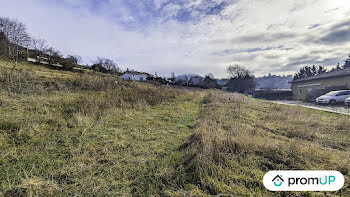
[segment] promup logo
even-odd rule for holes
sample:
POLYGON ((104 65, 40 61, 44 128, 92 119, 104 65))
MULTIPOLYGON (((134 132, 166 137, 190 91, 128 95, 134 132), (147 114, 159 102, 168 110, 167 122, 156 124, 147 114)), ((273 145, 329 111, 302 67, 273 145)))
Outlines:
POLYGON ((264 185, 268 190, 273 191, 336 191, 342 188, 344 184, 344 177, 340 172, 336 171, 271 171, 266 173, 263 181, 264 185))
POLYGON ((284 181, 282 178, 282 175, 278 175, 272 180, 274 184, 274 185, 278 187, 281 186, 284 181))

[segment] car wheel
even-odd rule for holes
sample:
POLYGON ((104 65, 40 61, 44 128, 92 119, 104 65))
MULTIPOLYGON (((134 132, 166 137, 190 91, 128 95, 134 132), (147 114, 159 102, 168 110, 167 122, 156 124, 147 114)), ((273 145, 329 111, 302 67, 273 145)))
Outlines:
POLYGON ((329 104, 331 105, 335 105, 336 104, 336 100, 332 99, 333 100, 330 100, 329 104))

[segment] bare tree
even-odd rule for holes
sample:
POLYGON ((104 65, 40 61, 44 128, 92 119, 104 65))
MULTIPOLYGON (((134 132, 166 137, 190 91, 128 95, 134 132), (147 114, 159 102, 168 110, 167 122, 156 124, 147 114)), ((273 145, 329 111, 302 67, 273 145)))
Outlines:
POLYGON ((211 79, 214 79, 214 75, 212 73, 208 73, 205 77, 207 77, 211 79))
POLYGON ((63 56, 60 51, 57 50, 52 47, 51 47, 47 49, 46 52, 49 57, 50 55, 49 60, 49 64, 59 63, 59 62, 62 58, 63 56))
POLYGON ((255 76, 253 75, 251 71, 241 66, 237 65, 234 66, 230 65, 229 67, 228 65, 227 72, 229 73, 230 77, 230 79, 228 83, 227 82, 227 86, 230 91, 243 93, 247 91, 253 90, 256 86, 255 80, 255 76))
POLYGON ((9 57, 10 57, 10 51, 11 47, 10 45, 9 38, 11 33, 10 32, 10 27, 11 25, 10 20, 9 18, 1 17, 0 18, 0 32, 2 32, 2 33, 5 41, 3 47, 4 48, 5 48, 7 54, 5 55, 9 57))
POLYGON ((253 75, 251 71, 243 67, 236 64, 236 65, 233 66, 233 65, 228 66, 227 71, 229 74, 231 78, 245 78, 253 75))
POLYGON ((82 62, 80 61, 82 60, 81 56, 75 55, 68 55, 67 58, 68 59, 75 65, 77 65, 82 62))
POLYGON ((20 49, 28 46, 30 42, 30 36, 28 35, 26 26, 22 23, 16 20, 12 20, 8 18, 2 17, 0 17, 0 30, 5 36, 8 41, 7 45, 8 49, 8 56, 13 60, 15 64, 14 67, 16 67, 18 63, 20 49))
POLYGON ((8 41, 3 32, 0 31, 0 56, 5 57, 7 56, 7 53, 6 46, 8 42, 8 41))
POLYGON ((46 46, 46 41, 43 39, 39 39, 41 38, 37 39, 33 38, 32 40, 31 38, 31 46, 38 54, 39 52, 38 56, 39 55, 46 53, 46 52, 48 48, 47 44, 46 46))
POLYGON ((73 68, 73 67, 77 67, 80 61, 81 61, 81 57, 80 56, 68 55, 67 57, 63 59, 63 57, 60 61, 60 64, 62 64, 64 68, 69 70, 73 68))
POLYGON ((97 60, 95 62, 94 67, 99 67, 99 70, 103 72, 116 73, 117 73, 121 72, 120 68, 117 65, 113 60, 106 58, 97 57, 97 60))
POLYGON ((203 86, 207 88, 216 88, 217 86, 217 80, 215 79, 213 74, 212 73, 208 73, 205 77, 203 81, 203 86))

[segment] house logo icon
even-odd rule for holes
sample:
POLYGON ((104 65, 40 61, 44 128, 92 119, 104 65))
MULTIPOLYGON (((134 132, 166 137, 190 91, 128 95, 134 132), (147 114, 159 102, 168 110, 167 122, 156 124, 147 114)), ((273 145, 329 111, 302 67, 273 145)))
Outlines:
POLYGON ((275 183, 273 184, 278 187, 281 186, 284 181, 282 177, 282 175, 278 175, 271 181, 275 183))

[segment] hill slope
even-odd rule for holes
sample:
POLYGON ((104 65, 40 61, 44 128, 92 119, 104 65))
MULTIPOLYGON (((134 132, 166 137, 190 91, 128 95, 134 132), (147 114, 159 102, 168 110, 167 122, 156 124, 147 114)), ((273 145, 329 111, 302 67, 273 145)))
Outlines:
MULTIPOLYGON (((346 184, 342 191, 345 196, 350 194, 349 178, 350 148, 350 124, 348 117, 299 107, 283 106, 234 94, 217 91, 179 88, 120 81, 117 76, 94 73, 80 73, 52 70, 40 66, 23 63, 13 71, 9 62, 0 61, 0 195, 11 196, 182 196, 202 196, 219 194, 245 196, 277 195, 286 196, 290 193, 272 193, 265 190, 262 184, 262 178, 265 172, 272 169, 333 169, 341 171, 346 176, 346 184)), ((293 193, 302 196, 338 195, 338 192, 318 193, 293 193)))

